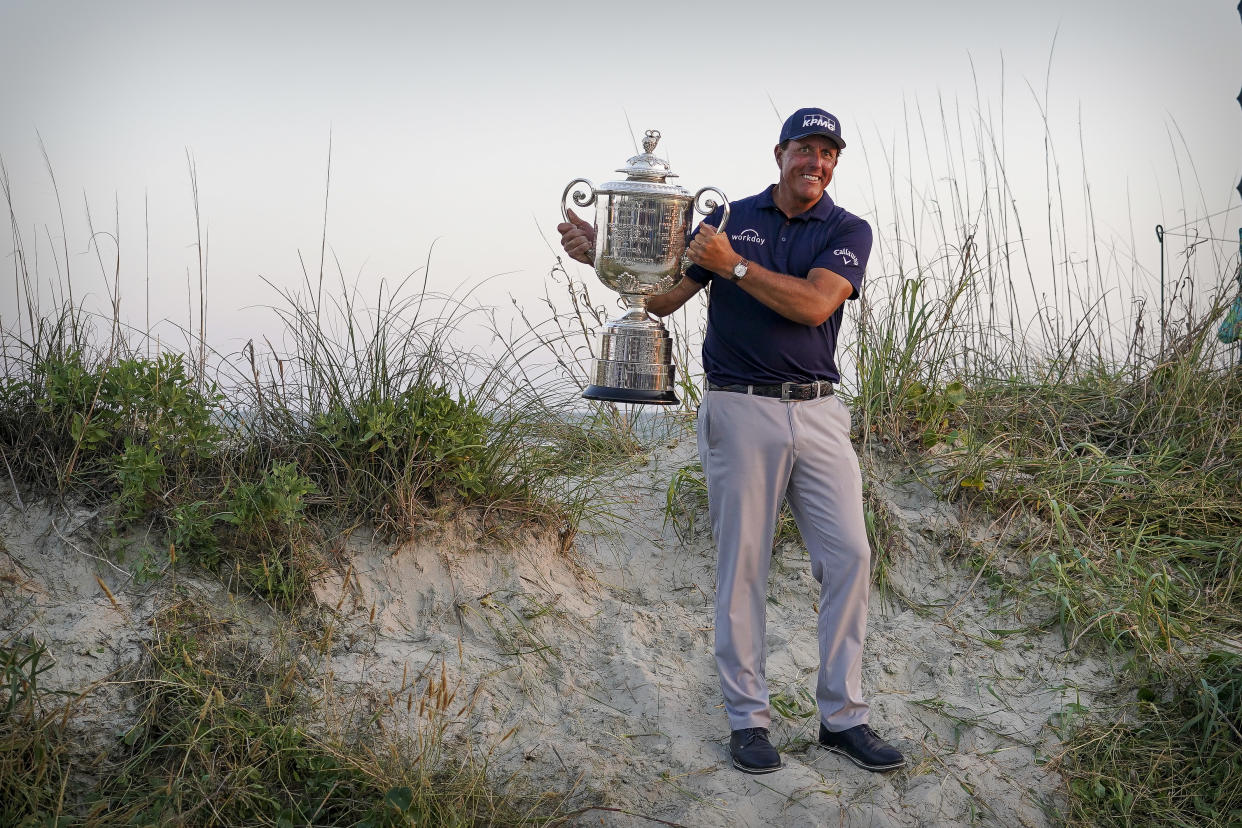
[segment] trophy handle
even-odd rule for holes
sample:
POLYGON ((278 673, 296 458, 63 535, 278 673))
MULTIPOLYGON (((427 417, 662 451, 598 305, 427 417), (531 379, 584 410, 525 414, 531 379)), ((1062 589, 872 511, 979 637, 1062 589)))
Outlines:
POLYGON ((562 214, 565 222, 570 223, 566 202, 573 188, 579 184, 585 184, 589 191, 589 195, 580 191, 573 192, 573 201, 577 206, 586 207, 594 204, 596 197, 596 190, 594 185, 589 179, 581 178, 576 178, 567 185, 562 196, 562 214))
POLYGON ((723 192, 716 188, 708 186, 701 189, 694 196, 694 206, 702 215, 707 216, 723 203, 723 213, 719 226, 716 228, 717 232, 724 232, 730 213, 730 206, 727 198, 723 192), (709 192, 717 194, 721 199, 720 203, 710 199, 705 200, 700 207, 700 200, 703 195, 709 192))

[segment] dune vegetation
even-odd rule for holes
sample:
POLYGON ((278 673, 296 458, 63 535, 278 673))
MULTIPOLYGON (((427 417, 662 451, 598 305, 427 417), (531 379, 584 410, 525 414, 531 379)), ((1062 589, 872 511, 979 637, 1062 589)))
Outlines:
MULTIPOLYGON (((582 528, 607 522, 613 479, 659 443, 653 436, 691 427, 684 411, 649 413, 647 425, 610 405, 584 407, 575 396, 582 336, 597 327, 601 314, 582 285, 557 267, 570 303, 517 338, 496 338, 486 352, 455 347, 454 331, 484 321, 459 297, 436 297, 424 282, 396 285, 366 299, 322 276, 276 298, 285 352, 250 345, 238 355, 171 349, 126 326, 119 306, 103 317, 74 302, 40 308, 32 285, 42 277, 17 257, 15 315, 5 314, 0 385, 0 449, 8 498, 17 503, 73 502, 98 515, 107 563, 137 582, 168 585, 167 598, 151 615, 151 637, 113 689, 137 712, 134 725, 85 755, 70 725, 85 696, 45 687, 47 648, 17 625, 0 628, 0 820, 3 824, 406 825, 556 824, 574 819, 577 807, 490 772, 486 750, 451 749, 442 736, 470 700, 433 669, 387 703, 419 707, 427 727, 376 749, 366 716, 325 717, 305 688, 326 681, 317 654, 330 632, 315 615, 313 583, 324 571, 345 569, 340 540, 359 530, 400 541, 467 513, 481 537, 503 538, 521 528, 546 535, 568 556, 582 528), (218 632, 229 623, 177 587, 188 571, 215 579, 269 609, 292 634, 262 653, 218 632)), ((1068 809, 1055 817, 1070 825, 1224 825, 1242 822, 1242 363, 1216 333, 1234 293, 1237 257, 1181 251, 1182 272, 1161 307, 1121 301, 1101 251, 1075 260, 1050 199, 1048 255, 1026 249, 1020 216, 1005 194, 1003 168, 982 132, 978 168, 946 170, 953 191, 892 192, 877 220, 878 246, 864 300, 850 310, 856 337, 845 356, 857 379, 843 390, 854 408, 858 449, 900 458, 965 512, 996 523, 1027 517, 1014 541, 1027 567, 1018 579, 995 568, 988 548, 957 555, 1002 601, 1030 608, 1072 648, 1100 651, 1118 665, 1119 703, 1108 709, 1073 709, 1060 725, 1064 752, 1050 759, 1066 786, 1068 809), (1040 292, 1022 282, 1046 270, 1053 286, 1040 292)), ((680 318, 684 409, 696 400, 694 319, 680 318)), ((699 501, 673 495, 700 485, 691 467, 670 482, 670 515, 699 501)), ((1146 284, 1123 283, 1125 297, 1145 296, 1146 284)))

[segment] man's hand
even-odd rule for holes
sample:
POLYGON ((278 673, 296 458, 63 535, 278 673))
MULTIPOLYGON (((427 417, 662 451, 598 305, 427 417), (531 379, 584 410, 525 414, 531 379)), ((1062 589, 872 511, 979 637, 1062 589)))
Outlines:
POLYGON ((733 250, 727 236, 718 232, 715 226, 703 222, 688 248, 688 255, 692 262, 716 274, 727 278, 731 277, 733 269, 741 257, 733 250))
POLYGON ((561 243, 564 250, 571 258, 588 265, 594 265, 593 255, 595 236, 595 230, 593 226, 576 215, 571 209, 566 212, 571 221, 558 224, 557 229, 561 234, 561 243))
MULTIPOLYGON (((843 276, 824 268, 814 268, 803 278, 774 272, 751 261, 744 279, 733 282, 736 286, 779 314, 795 322, 813 327, 823 324, 852 293, 854 287, 843 276)), ((742 257, 734 251, 726 235, 718 232, 715 226, 703 222, 687 250, 692 262, 726 279, 732 279, 734 267, 742 257)))

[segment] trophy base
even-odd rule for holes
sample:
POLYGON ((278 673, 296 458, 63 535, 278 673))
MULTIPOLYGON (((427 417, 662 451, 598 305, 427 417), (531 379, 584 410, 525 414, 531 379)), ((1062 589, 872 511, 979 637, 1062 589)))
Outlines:
POLYGON ((593 361, 589 376, 590 385, 582 395, 587 399, 625 403, 675 405, 680 402, 673 391, 676 370, 671 358, 671 338, 659 320, 649 317, 643 308, 645 297, 627 295, 623 297, 630 306, 630 312, 620 319, 608 322, 600 341, 599 357, 593 361))
POLYGON ((582 393, 583 398, 591 400, 625 403, 664 405, 677 405, 680 401, 672 390, 656 391, 594 385, 590 385, 582 393))

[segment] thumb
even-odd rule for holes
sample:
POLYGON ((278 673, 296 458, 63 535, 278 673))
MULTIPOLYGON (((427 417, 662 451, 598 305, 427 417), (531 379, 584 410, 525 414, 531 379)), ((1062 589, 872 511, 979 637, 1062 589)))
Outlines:
POLYGON ((571 209, 567 209, 567 216, 572 223, 580 227, 589 228, 589 225, 571 209))
POLYGON ((709 236, 717 234, 717 227, 705 221, 700 224, 700 232, 704 232, 709 236))

